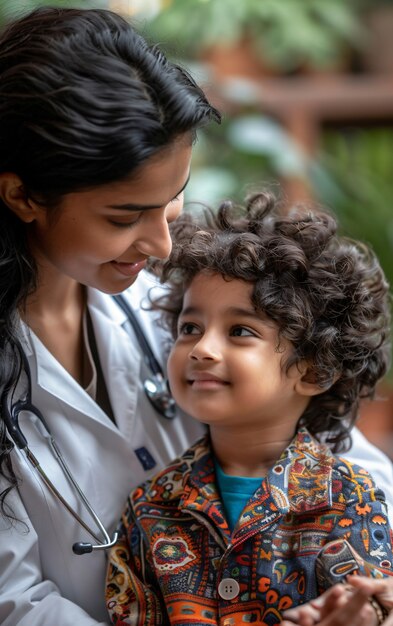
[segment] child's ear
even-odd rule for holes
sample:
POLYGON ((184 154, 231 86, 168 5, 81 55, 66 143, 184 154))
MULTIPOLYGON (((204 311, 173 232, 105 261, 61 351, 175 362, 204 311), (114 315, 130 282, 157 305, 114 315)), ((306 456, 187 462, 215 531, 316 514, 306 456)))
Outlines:
POLYGON ((332 385, 321 387, 317 382, 315 374, 312 368, 307 362, 303 361, 296 365, 300 374, 298 378, 295 383, 295 389, 299 395, 311 397, 321 394, 328 390, 334 383, 338 379, 339 375, 334 378, 332 385))
POLYGON ((0 197, 10 210, 25 223, 32 223, 36 217, 38 207, 28 199, 22 180, 17 174, 10 172, 0 173, 0 197))

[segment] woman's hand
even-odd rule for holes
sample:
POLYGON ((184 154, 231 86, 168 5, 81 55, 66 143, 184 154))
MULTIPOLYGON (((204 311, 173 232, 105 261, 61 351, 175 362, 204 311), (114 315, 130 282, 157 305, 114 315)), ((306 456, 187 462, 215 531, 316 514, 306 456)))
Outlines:
MULTIPOLYGON (((281 626, 365 626, 377 626, 378 622, 376 612, 369 602, 369 589, 363 589, 359 583, 356 591, 347 585, 338 584, 334 586, 318 598, 302 606, 286 611, 284 615, 285 619, 281 622, 281 626)), ((388 587, 384 585, 377 588, 381 595, 374 593, 381 603, 382 593, 385 597, 393 600, 388 587)), ((393 626, 393 622, 389 618, 384 622, 384 626, 393 626)), ((370 579, 365 579, 374 582, 384 582, 383 580, 377 581, 370 579)))
MULTIPOLYGON (((359 589, 369 596, 374 596, 378 601, 387 611, 391 611, 393 608, 393 576, 381 579, 377 579, 360 576, 347 576, 348 583, 357 589, 359 589)), ((393 625, 393 619, 388 618, 391 621, 385 620, 384 624, 393 625)))

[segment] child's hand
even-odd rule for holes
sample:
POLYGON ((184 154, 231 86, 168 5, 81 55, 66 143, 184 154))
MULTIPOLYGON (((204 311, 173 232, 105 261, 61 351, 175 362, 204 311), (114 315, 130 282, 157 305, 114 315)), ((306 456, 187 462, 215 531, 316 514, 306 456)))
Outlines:
MULTIPOLYGON (((369 626, 377 626, 378 620, 375 611, 368 601, 368 597, 365 592, 361 590, 353 591, 347 586, 340 584, 333 587, 318 598, 305 605, 289 610, 284 613, 285 620, 281 622, 281 626, 364 626, 365 623, 369 626)), ((385 626, 393 626, 393 622, 389 624, 385 626)))

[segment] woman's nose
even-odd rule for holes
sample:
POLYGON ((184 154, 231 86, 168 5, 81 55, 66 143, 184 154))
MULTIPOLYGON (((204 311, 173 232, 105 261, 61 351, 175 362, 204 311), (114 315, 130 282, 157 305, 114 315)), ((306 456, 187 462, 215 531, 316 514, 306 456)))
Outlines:
POLYGON ((174 221, 181 211, 183 206, 183 194, 176 202, 170 203, 164 208, 152 210, 149 222, 144 225, 143 235, 141 236, 137 246, 140 251, 147 256, 151 256, 159 258, 165 258, 169 256, 172 248, 172 242, 169 229, 169 224, 174 221))
POLYGON ((165 258, 169 256, 172 248, 172 242, 169 230, 169 224, 164 213, 159 219, 150 220, 149 224, 145 224, 143 233, 136 245, 140 251, 145 255, 160 258, 165 258))
POLYGON ((144 252, 149 256, 153 256, 162 259, 168 257, 172 249, 172 242, 169 230, 169 226, 168 222, 163 220, 162 222, 152 226, 151 233, 150 231, 149 236, 145 241, 144 252))

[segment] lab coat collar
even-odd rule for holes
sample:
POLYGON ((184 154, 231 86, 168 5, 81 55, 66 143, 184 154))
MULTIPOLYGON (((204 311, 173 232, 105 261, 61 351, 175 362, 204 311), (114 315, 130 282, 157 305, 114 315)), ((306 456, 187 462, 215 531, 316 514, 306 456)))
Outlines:
MULTIPOLYGON (((93 289, 88 289, 88 305, 95 333, 101 364, 106 380, 111 380, 108 390, 115 415, 131 427, 135 413, 141 357, 130 337, 123 327, 126 317, 110 296, 93 289), (128 403, 121 402, 125 390, 127 390, 128 403), (127 415, 123 414, 127 405, 127 415)), ((31 368, 33 395, 33 403, 35 385, 69 405, 75 410, 113 429, 117 429, 108 417, 53 356, 40 340, 22 321, 22 342, 31 368)))
POLYGON ((140 383, 142 359, 136 340, 130 336, 129 331, 125 328, 128 318, 112 297, 92 289, 88 293, 88 305, 91 316, 101 365, 106 380, 111 382, 106 386, 118 428, 130 439, 133 430, 137 412, 138 390, 140 383))
POLYGON ((126 323, 127 319, 126 315, 120 307, 116 303, 112 297, 95 289, 89 288, 87 290, 87 304, 90 312, 94 315, 94 311, 97 311, 101 315, 112 323, 118 326, 122 326, 126 323))

